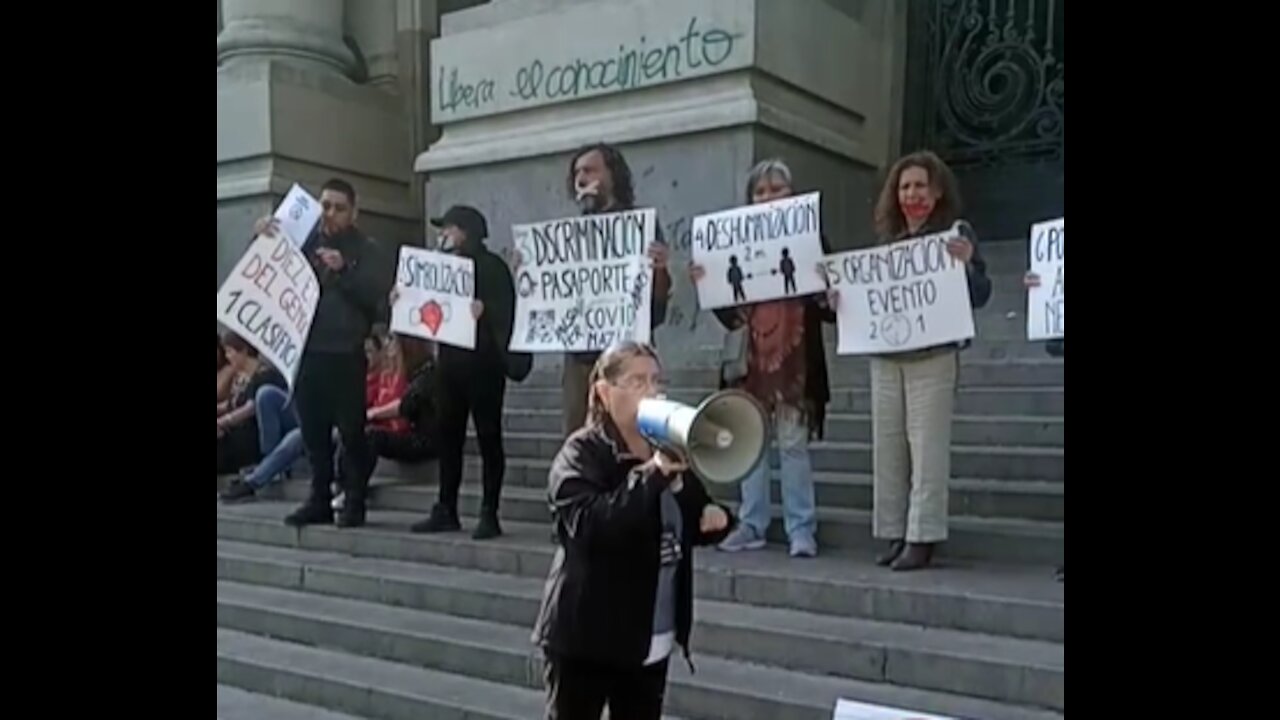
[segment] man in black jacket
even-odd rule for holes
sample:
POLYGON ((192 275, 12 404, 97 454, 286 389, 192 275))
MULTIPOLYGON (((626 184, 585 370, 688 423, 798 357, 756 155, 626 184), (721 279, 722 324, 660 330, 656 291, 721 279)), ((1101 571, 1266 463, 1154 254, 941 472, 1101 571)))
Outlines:
POLYGON ((442 250, 471 258, 475 264, 475 297, 472 312, 477 321, 475 351, 441 345, 439 351, 439 431, 440 481, 439 498, 428 519, 414 525, 413 532, 432 533, 460 530, 458 495, 463 473, 463 454, 468 418, 473 416, 483 464, 483 497, 479 521, 472 537, 482 540, 501 536, 498 508, 505 467, 502 433, 502 414, 506 384, 506 357, 514 324, 515 290, 511 272, 504 261, 486 247, 487 221, 478 210, 465 206, 455 206, 431 223, 441 229, 442 250))
MULTIPOLYGON (((365 433, 365 380, 367 366, 364 344, 389 284, 377 267, 375 243, 354 226, 358 212, 354 187, 340 178, 325 182, 320 197, 323 218, 301 248, 312 265, 320 284, 320 295, 293 392, 304 443, 313 473, 310 498, 284 521, 295 527, 335 521, 331 507, 335 449, 332 430, 337 427, 344 449, 343 477, 344 505, 335 523, 340 527, 357 527, 364 524, 366 487, 373 459, 365 433)), ((274 225, 270 218, 259 222, 259 232, 274 225)))

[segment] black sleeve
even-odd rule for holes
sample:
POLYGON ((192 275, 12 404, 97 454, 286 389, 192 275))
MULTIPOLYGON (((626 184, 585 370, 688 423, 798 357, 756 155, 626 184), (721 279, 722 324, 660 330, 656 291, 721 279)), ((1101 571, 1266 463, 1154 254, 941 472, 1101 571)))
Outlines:
POLYGON ((513 277, 507 265, 498 256, 490 254, 484 259, 487 266, 486 278, 481 299, 485 308, 480 323, 487 328, 499 349, 505 351, 509 348, 514 323, 515 301, 515 290, 513 277))
POLYGON ((992 294, 992 283, 987 274, 987 265, 981 254, 979 241, 977 235, 972 226, 966 222, 961 224, 961 233, 973 244, 973 254, 966 268, 966 272, 971 300, 971 305, 976 309, 984 307, 988 302, 992 294))
MULTIPOLYGON (((651 330, 658 328, 665 322, 672 285, 669 268, 655 269, 653 281, 650 317, 651 330)), ((661 244, 667 244, 659 222, 655 230, 655 242, 661 244)))
POLYGON ((656 533, 660 497, 669 480, 651 466, 634 468, 616 487, 599 475, 613 465, 597 456, 606 451, 593 447, 583 435, 576 435, 568 440, 553 462, 549 475, 549 490, 552 513, 562 527, 566 542, 599 548, 630 545, 647 534, 656 533))
POLYGON ((347 260, 352 264, 345 267, 343 271, 335 276, 334 285, 372 321, 379 316, 380 306, 390 289, 383 281, 383 275, 378 267, 376 246, 371 240, 365 240, 360 256, 356 258, 347 260))
POLYGON ((684 527, 684 536, 692 539, 692 544, 696 546, 717 545, 729 535, 736 523, 734 515, 729 509, 712 500, 699 479, 692 473, 687 472, 682 475, 683 489, 674 496, 681 509, 684 527), (724 511, 729 521, 723 530, 710 533, 703 533, 700 528, 701 516, 707 506, 718 506, 724 511))
POLYGON ((401 399, 399 413, 401 417, 413 421, 418 419, 430 411, 432 407, 433 389, 432 384, 433 372, 428 360, 428 364, 423 367, 414 375, 401 399))
POLYGON ((712 311, 718 322, 727 330, 731 331, 740 327, 745 323, 741 313, 741 307, 736 306, 716 309, 712 311))

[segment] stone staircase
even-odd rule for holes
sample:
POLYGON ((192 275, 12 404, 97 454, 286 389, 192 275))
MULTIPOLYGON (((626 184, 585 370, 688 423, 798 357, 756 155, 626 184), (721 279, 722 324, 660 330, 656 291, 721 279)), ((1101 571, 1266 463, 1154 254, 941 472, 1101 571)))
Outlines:
MULTIPOLYGON (((262 503, 217 509, 218 684, 371 719, 434 718, 534 719, 540 717, 541 660, 528 640, 552 552, 545 524, 507 521, 505 537, 482 544, 463 534, 421 537, 405 531, 433 498, 433 487, 391 485, 377 489, 369 527, 348 532, 325 526, 297 532, 281 523, 291 503, 262 503)), ((667 712, 692 720, 743 718, 829 720, 838 697, 984 720, 1060 717, 1064 709, 1065 593, 1043 570, 952 562, 928 573, 896 575, 874 566, 859 552, 794 562, 777 550, 732 556, 708 550, 698 552, 694 675, 681 663, 673 663, 667 712)), ((297 482, 286 491, 295 500, 306 492, 297 482)))
MULTIPOLYGON (((988 334, 963 356, 953 451, 952 536, 935 570, 899 575, 872 565, 870 423, 866 361, 834 358, 826 441, 814 445, 822 557, 791 561, 779 545, 760 553, 730 554, 698 550, 693 673, 681 662, 673 662, 666 712, 690 720, 739 719, 830 720, 838 697, 974 720, 1061 718, 1065 711, 1065 589, 1051 578, 1065 551, 1065 366, 1021 339, 1020 245, 987 250, 998 292, 978 321, 988 334)), ((532 720, 542 717, 541 660, 528 640, 552 552, 544 491, 549 460, 559 447, 559 373, 540 368, 527 382, 510 390, 505 412, 508 471, 502 509, 505 537, 482 544, 465 534, 414 536, 406 528, 425 516, 435 498, 435 466, 380 468, 367 528, 347 532, 324 526, 298 532, 283 525, 282 518, 307 491, 304 482, 288 484, 285 502, 217 508, 219 719, 446 718, 532 720)), ((715 386, 714 374, 704 369, 670 369, 674 397, 695 403, 715 386)), ((479 504, 479 464, 472 437, 462 495, 463 526, 472 527, 479 504)), ((719 488, 722 500, 735 501, 733 488, 719 488)))

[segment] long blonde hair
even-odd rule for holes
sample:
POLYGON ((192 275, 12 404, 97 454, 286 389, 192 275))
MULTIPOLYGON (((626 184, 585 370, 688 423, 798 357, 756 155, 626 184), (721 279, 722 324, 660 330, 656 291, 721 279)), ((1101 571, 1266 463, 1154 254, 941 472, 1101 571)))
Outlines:
POLYGON ((655 349, 649 345, 633 341, 623 341, 612 346, 599 357, 590 374, 588 382, 588 402, 587 425, 600 425, 608 418, 608 409, 597 391, 596 386, 599 381, 604 380, 611 383, 617 380, 627 362, 633 359, 645 357, 653 359, 655 363, 661 364, 655 349))

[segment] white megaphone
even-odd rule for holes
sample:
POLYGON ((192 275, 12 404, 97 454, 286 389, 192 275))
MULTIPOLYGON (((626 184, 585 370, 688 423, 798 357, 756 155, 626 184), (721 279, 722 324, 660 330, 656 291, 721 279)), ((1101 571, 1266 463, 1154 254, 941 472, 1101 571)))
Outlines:
POLYGON ((739 390, 725 390, 710 396, 696 408, 663 398, 642 400, 639 405, 637 421, 641 434, 652 443, 682 461, 704 481, 715 483, 733 483, 742 480, 761 460, 766 448, 767 420, 759 403, 749 395, 739 390))

